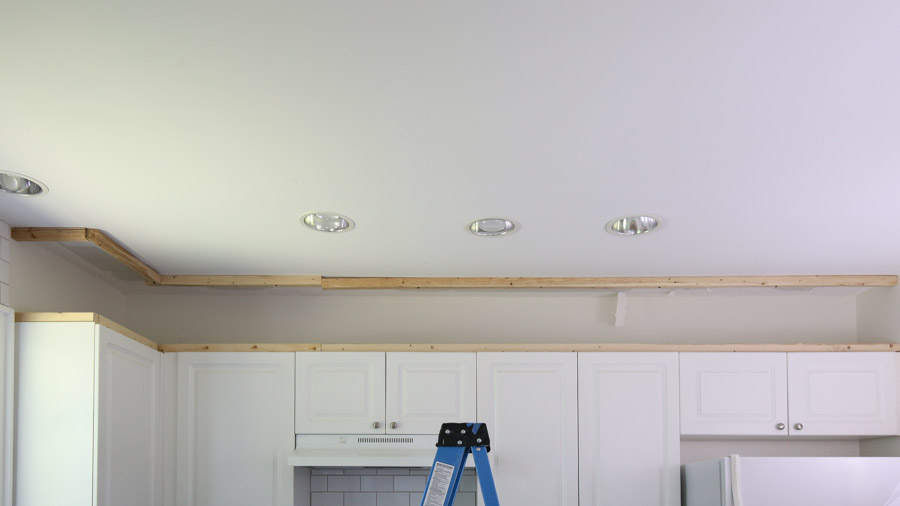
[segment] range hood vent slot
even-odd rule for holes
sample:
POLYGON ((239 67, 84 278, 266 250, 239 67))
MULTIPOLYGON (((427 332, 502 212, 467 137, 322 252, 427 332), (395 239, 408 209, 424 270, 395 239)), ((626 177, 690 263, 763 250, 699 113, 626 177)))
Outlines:
POLYGON ((358 437, 356 442, 363 444, 412 444, 416 441, 410 437, 358 437))

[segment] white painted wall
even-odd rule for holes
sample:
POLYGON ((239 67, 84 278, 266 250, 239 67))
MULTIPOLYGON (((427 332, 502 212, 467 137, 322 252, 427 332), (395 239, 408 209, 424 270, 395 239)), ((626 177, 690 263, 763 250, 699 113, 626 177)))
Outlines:
POLYGON ((0 222, 0 305, 10 306, 10 270, 11 248, 12 244, 10 226, 4 222, 0 222))

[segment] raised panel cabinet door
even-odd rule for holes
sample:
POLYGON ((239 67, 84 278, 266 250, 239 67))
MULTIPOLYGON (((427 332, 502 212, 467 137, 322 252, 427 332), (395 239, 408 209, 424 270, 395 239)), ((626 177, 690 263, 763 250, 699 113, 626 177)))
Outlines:
POLYGON ((98 395, 97 506, 158 506, 162 504, 162 441, 160 391, 161 353, 102 326, 98 326, 98 395))
POLYGON ((178 353, 177 470, 176 498, 178 506, 290 506, 293 502, 293 468, 288 465, 287 458, 294 447, 293 415, 294 409, 294 353, 204 353, 178 353))
MULTIPOLYGON (((487 424, 492 449, 489 456, 500 503, 512 505, 578 506, 577 358, 575 353, 536 353, 477 353, 477 413, 479 421, 487 424)), ((479 493, 478 504, 484 504, 479 493)))
POLYGON ((296 352, 296 433, 301 434, 385 434, 385 354, 381 352, 296 352))
POLYGON ((788 436, 787 383, 787 361, 785 353, 680 353, 681 434, 687 436, 698 435, 739 436, 749 435, 788 436))
POLYGON ((429 353, 400 352, 386 354, 386 425, 388 434, 437 434, 443 422, 474 422, 476 410, 476 359, 474 353, 429 353))
POLYGON ((851 435, 856 436, 897 434, 896 360, 893 352, 837 352, 833 353, 792 353, 788 355, 790 429, 792 435, 851 435))
POLYGON ((678 381, 678 359, 676 353, 580 353, 578 366, 580 454, 580 506, 619 506, 624 505, 657 506, 676 506, 680 504, 680 457, 678 381))

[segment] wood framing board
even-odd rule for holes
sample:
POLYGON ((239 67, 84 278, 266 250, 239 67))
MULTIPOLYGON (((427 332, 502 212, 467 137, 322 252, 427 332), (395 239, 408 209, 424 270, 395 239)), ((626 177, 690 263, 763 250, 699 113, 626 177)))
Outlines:
POLYGON ((327 290, 350 289, 464 289, 487 288, 538 288, 625 289, 651 288, 656 289, 717 288, 752 287, 873 287, 877 286, 890 287, 898 285, 897 275, 800 275, 796 276, 704 276, 682 277, 356 277, 322 277, 322 288, 327 290))
POLYGON ((159 346, 159 350, 163 352, 296 352, 301 351, 306 352, 321 351, 322 345, 317 343, 222 343, 220 344, 163 344, 159 346))
POLYGON ((138 274, 148 284, 155 285, 160 283, 160 274, 100 229, 85 228, 25 228, 16 227, 11 229, 11 237, 17 241, 91 242, 118 261, 138 274))
POLYGON ((15 322, 90 322, 102 325, 152 349, 159 350, 159 345, 155 342, 97 313, 85 312, 34 312, 30 313, 16 313, 15 318, 15 322))
POLYGON ((222 287, 229 286, 251 287, 255 286, 272 287, 321 287, 321 276, 307 275, 237 275, 233 276, 227 275, 162 275, 159 285, 166 286, 222 287))

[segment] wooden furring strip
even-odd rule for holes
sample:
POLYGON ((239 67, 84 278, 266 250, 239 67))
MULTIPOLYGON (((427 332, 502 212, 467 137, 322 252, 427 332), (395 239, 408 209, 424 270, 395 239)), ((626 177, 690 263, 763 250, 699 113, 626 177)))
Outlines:
POLYGON ((160 274, 101 230, 89 228, 12 228, 11 233, 12 238, 17 241, 43 241, 66 242, 91 242, 121 263, 136 272, 147 284, 156 285, 160 284, 160 274))
POLYGON ((497 343, 474 344, 458 343, 422 344, 332 344, 323 343, 321 350, 327 352, 519 352, 900 352, 900 343, 879 343, 875 344, 861 343, 833 344, 804 343, 792 344, 653 344, 619 343, 497 343))
POLYGON ((155 342, 97 313, 85 312, 43 312, 21 313, 17 312, 15 315, 15 322, 92 322, 106 327, 121 334, 126 337, 155 350, 159 350, 159 345, 155 342))
POLYGON ((844 286, 887 287, 897 286, 898 280, 897 275, 801 275, 797 276, 706 276, 684 277, 357 277, 322 277, 322 289, 448 289, 513 288, 551 289, 555 288, 602 289, 673 289, 751 287, 840 287, 844 286))
POLYGON ((162 275, 159 285, 166 286, 221 287, 229 286, 256 287, 321 287, 321 276, 291 275, 239 275, 235 276, 223 275, 204 276, 198 275, 162 275))
POLYGON ((159 346, 159 350, 163 352, 310 352, 321 351, 323 345, 316 343, 216 343, 204 344, 163 344, 159 346))

